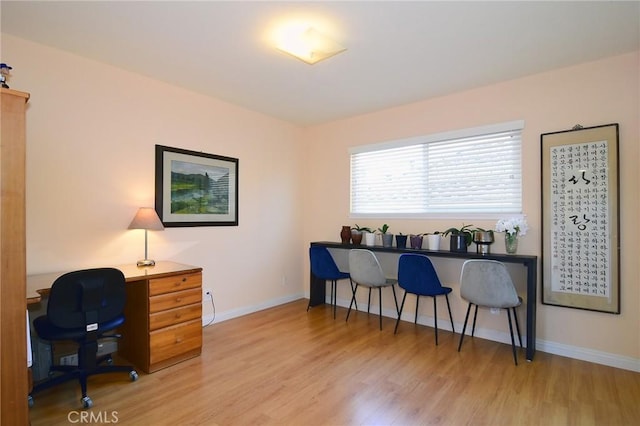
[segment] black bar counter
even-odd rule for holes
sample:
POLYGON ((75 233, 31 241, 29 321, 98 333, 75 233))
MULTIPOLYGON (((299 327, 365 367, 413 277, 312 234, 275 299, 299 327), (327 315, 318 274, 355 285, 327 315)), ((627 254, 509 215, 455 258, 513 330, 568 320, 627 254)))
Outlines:
MULTIPOLYGON (((348 250, 356 248, 364 248, 372 251, 396 254, 411 253, 422 254, 431 257, 437 257, 465 259, 488 259, 508 263, 522 264, 526 269, 526 285, 527 289, 526 300, 526 359, 532 362, 535 352, 537 289, 537 266, 538 260, 537 256, 504 254, 502 253, 478 254, 474 252, 461 253, 444 250, 434 250, 390 247, 347 244, 323 241, 321 242, 311 242, 310 246, 318 246, 348 250)), ((310 281, 310 307, 325 303, 325 282, 311 274, 310 281)))

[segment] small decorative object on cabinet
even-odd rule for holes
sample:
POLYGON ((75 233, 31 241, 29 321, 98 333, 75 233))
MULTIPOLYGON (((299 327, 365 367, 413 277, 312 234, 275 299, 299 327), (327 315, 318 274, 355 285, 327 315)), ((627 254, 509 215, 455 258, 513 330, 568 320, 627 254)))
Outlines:
POLYGON ((12 67, 5 63, 0 63, 0 84, 2 88, 10 89, 7 83, 6 82, 7 79, 10 74, 10 70, 12 70, 12 67))
POLYGON ((487 231, 479 228, 473 232, 473 242, 476 243, 476 253, 485 255, 490 253, 490 246, 494 241, 494 234, 492 230, 487 231))
POLYGON ((342 226, 342 229, 340 234, 341 238, 341 243, 346 244, 350 243, 351 239, 352 232, 350 226, 342 226))

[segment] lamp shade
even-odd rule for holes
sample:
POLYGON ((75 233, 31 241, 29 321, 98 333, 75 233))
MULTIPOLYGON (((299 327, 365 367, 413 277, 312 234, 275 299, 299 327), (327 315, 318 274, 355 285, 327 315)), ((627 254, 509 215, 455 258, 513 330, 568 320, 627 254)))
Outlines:
POLYGON ((164 230, 164 227, 161 221, 154 208, 142 207, 137 212, 135 216, 129 225, 128 229, 162 230, 164 230))

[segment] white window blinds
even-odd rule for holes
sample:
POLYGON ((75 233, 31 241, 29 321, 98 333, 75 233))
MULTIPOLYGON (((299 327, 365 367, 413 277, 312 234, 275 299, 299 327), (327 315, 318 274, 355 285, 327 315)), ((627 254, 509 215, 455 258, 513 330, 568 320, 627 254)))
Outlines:
POLYGON ((522 123, 514 129, 513 123, 507 123, 503 126, 512 129, 480 134, 475 133, 484 129, 472 129, 457 133, 456 137, 439 135, 358 148, 351 153, 351 212, 353 216, 370 214, 375 215, 415 216, 422 214, 441 213, 520 213, 522 208, 521 147, 522 123))

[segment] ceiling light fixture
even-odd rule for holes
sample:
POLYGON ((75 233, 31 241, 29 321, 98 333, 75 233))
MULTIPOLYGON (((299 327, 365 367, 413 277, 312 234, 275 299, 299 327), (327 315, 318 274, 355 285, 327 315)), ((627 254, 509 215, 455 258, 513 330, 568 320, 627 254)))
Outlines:
POLYGON ((282 36, 277 48, 309 64, 313 64, 347 50, 343 46, 311 27, 307 27, 301 29, 291 30, 282 36))

